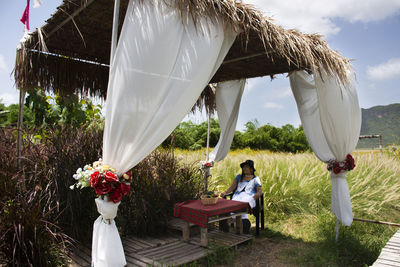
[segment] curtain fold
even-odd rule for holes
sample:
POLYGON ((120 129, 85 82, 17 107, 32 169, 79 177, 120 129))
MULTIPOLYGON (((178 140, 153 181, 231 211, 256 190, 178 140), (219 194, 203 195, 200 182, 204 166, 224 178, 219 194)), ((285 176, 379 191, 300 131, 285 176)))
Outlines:
MULTIPOLYGON (((130 0, 117 47, 114 56, 111 60, 103 141, 103 163, 116 169, 118 175, 122 175, 138 163, 162 143, 190 110, 219 67, 230 48, 237 34, 228 25, 224 25, 223 20, 211 21, 201 17, 195 24, 191 19, 182 21, 178 10, 164 0, 152 1, 138 1, 130 0)), ((110 224, 105 224, 103 214, 94 222, 92 250, 93 266, 125 266, 125 259, 122 244, 113 219, 110 224), (105 255, 105 250, 113 253, 105 255)), ((114 206, 116 215, 118 206, 114 206)))
POLYGON ((237 122, 241 100, 246 80, 242 78, 241 80, 237 80, 218 83, 216 90, 216 108, 221 130, 220 136, 217 144, 213 150, 210 154, 209 159, 216 162, 224 159, 228 153, 233 140, 237 122))
POLYGON ((131 1, 127 13, 111 67, 107 98, 103 147, 103 162, 115 168, 119 174, 123 174, 138 163, 159 145, 174 129, 189 111, 194 104, 201 92, 215 73, 232 44, 237 34, 224 26, 222 20, 211 23, 205 19, 200 19, 195 26, 193 21, 181 22, 179 11, 166 5, 163 1, 144 1, 140 5, 131 1))
MULTIPOLYGON (((354 86, 354 80, 341 87, 333 76, 324 72, 314 74, 314 76, 310 75, 303 71, 298 71, 290 74, 290 83, 297 105, 301 121, 308 141, 315 154, 321 161, 326 162, 333 159, 339 161, 345 160, 347 154, 351 153, 355 148, 359 137, 361 126, 361 111, 356 90, 354 86)), ((331 171, 331 208, 336 217, 345 225, 351 225, 353 218, 349 191, 345 173, 336 174, 331 171)))

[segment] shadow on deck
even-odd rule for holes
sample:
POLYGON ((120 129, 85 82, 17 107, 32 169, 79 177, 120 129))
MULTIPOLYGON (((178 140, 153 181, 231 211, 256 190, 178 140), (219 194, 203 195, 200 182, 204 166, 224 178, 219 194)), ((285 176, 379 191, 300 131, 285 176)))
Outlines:
MULTIPOLYGON (((192 262, 202 258, 214 252, 213 247, 205 248, 200 246, 200 235, 193 229, 193 233, 188 242, 183 242, 180 234, 176 232, 172 232, 162 237, 154 238, 150 237, 142 238, 131 236, 123 237, 122 241, 126 256, 127 266, 177 266, 192 262)), ((211 244, 215 244, 221 246, 233 247, 253 239, 252 235, 230 233, 226 233, 215 230, 209 230, 208 239, 211 244)), ((77 246, 70 254, 71 262, 70 266, 91 266, 91 249, 81 246, 77 246)), ((181 230, 181 221, 175 219, 170 222, 170 228, 177 230, 181 230)), ((197 228, 193 224, 191 228, 197 228)))

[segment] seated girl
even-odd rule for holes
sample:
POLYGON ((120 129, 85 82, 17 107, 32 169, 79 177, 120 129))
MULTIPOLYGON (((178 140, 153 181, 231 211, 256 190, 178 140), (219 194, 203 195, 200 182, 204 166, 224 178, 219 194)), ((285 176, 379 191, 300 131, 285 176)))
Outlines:
MULTIPOLYGON (((221 193, 221 197, 234 192, 232 199, 237 201, 248 202, 251 208, 254 208, 256 204, 255 201, 259 198, 262 193, 261 186, 261 182, 259 177, 255 176, 255 172, 254 163, 252 160, 247 160, 239 165, 242 169, 242 174, 237 175, 232 184, 225 192, 221 193)), ((248 214, 244 214, 246 215, 242 215, 243 229, 244 233, 248 234, 250 229, 250 222, 248 219, 248 214)), ((226 221, 222 223, 222 228, 225 232, 228 227, 226 221)))

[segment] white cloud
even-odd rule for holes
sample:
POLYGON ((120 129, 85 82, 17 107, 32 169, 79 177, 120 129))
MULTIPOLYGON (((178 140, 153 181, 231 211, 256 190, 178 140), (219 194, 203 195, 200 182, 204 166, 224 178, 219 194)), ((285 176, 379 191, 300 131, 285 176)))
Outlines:
POLYGON ((256 78, 252 78, 254 79, 247 79, 244 91, 244 95, 246 95, 252 91, 260 82, 260 79, 256 78))
POLYGON ((395 78, 400 78, 400 58, 392 58, 386 62, 378 65, 376 66, 368 66, 367 71, 368 78, 372 80, 385 80, 395 78))
POLYGON ((290 88, 288 88, 284 87, 286 88, 281 88, 276 90, 277 92, 274 97, 275 98, 284 98, 291 97, 293 96, 292 92, 290 88))
POLYGON ((268 1, 262 0, 243 0, 247 3, 252 4, 259 8, 266 16, 273 17, 278 23, 286 28, 295 28, 308 33, 319 33, 325 35, 332 35, 339 32, 340 28, 331 21, 335 18, 341 18, 347 21, 354 22, 364 22, 379 21, 399 13, 400 7, 400 0, 338 0, 334 1, 328 0, 272 0, 268 1))
POLYGON ((273 109, 282 109, 285 108, 281 105, 273 102, 266 102, 263 106, 264 108, 273 109))
POLYGON ((6 62, 4 56, 0 54, 0 73, 3 72, 8 73, 8 70, 6 62))
POLYGON ((16 90, 15 94, 7 93, 0 94, 0 102, 6 105, 14 104, 18 103, 18 93, 16 90))

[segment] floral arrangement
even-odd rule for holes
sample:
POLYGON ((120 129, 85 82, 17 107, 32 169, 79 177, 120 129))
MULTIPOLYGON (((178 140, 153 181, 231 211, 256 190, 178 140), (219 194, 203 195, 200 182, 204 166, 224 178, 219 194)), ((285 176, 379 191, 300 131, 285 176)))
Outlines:
POLYGON ((71 190, 75 188, 80 189, 91 186, 95 191, 98 196, 108 199, 113 202, 117 203, 121 201, 123 195, 128 195, 130 191, 130 182, 132 178, 130 172, 126 173, 120 177, 117 176, 115 169, 107 165, 103 165, 101 160, 94 162, 92 166, 87 164, 83 169, 79 168, 73 176, 76 181, 74 185, 70 186, 71 190))
POLYGON ((203 169, 210 168, 214 166, 214 161, 202 161, 201 164, 201 169, 203 169))
POLYGON ((355 162, 353 157, 349 154, 347 154, 346 159, 343 161, 337 162, 339 161, 333 160, 329 160, 327 163, 327 169, 335 174, 339 174, 340 172, 349 171, 355 168, 355 162))

